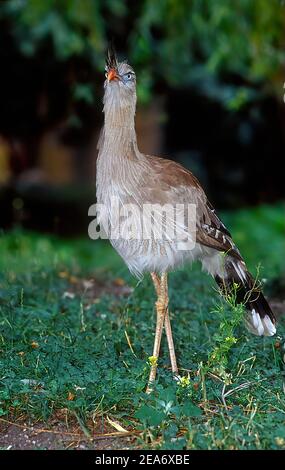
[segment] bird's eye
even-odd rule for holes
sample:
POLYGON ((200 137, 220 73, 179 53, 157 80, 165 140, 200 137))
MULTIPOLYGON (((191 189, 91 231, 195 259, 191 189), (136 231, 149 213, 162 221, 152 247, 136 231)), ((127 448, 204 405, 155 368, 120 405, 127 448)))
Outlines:
POLYGON ((131 80, 134 76, 134 74, 130 72, 128 74, 127 72, 124 76, 125 79, 127 80, 131 80))

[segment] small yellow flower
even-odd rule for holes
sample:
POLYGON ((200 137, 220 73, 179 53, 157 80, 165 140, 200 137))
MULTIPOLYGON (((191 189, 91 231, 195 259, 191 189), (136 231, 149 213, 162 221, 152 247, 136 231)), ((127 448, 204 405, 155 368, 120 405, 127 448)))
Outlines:
POLYGON ((225 340, 227 342, 231 342, 229 343, 235 344, 237 341, 238 340, 234 337, 226 337, 225 340))
POLYGON ((181 377, 179 381, 179 385, 184 388, 185 388, 190 385, 190 379, 188 375, 187 377, 185 376, 183 377, 181 377))
POLYGON ((32 341, 31 344, 31 345, 33 349, 37 349, 39 346, 39 345, 36 341, 32 341))
POLYGON ((148 359, 150 365, 153 366, 157 365, 158 359, 156 356, 149 356, 148 359))

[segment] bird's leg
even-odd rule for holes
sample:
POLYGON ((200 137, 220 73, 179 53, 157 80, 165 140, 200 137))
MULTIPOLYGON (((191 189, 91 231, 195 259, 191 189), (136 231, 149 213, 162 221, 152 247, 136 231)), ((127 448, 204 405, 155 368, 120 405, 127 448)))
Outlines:
MULTIPOLYGON (((167 338, 168 346, 170 357, 171 365, 174 376, 178 376, 178 370, 173 340, 170 319, 168 305, 168 303, 167 303, 164 320, 164 324, 167 338)), ((156 273, 151 273, 151 275, 157 295, 158 299, 161 293, 161 281, 156 273)), ((167 300, 168 298, 167 277, 166 276, 165 284, 167 295, 167 300)))
POLYGON ((161 277, 160 284, 157 301, 156 302, 156 307, 157 319, 155 336, 151 368, 148 385, 146 392, 149 393, 152 391, 152 386, 156 378, 157 364, 160 348, 162 333, 164 322, 166 312, 168 308, 168 299, 167 278, 167 274, 163 273, 161 277))
MULTIPOLYGON (((164 323, 168 346, 171 364, 172 370, 174 377, 178 377, 178 369, 175 352, 174 343, 172 333, 170 318, 168 304, 166 310, 164 323)), ((168 292, 167 277, 166 279, 166 284, 167 294, 168 292)))
POLYGON ((157 298, 160 294, 160 280, 158 275, 154 272, 152 272, 151 275, 152 280, 154 285, 157 296, 157 298))
POLYGON ((169 352, 172 370, 174 377, 178 377, 178 368, 177 364, 176 357, 172 332, 170 319, 169 312, 168 307, 165 316, 165 322, 164 324, 166 333, 169 352))

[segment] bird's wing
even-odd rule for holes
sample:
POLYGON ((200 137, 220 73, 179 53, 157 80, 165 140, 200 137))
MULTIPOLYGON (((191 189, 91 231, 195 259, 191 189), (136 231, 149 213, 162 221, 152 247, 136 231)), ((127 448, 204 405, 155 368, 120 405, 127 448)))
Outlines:
POLYGON ((214 210, 211 205, 208 205, 208 200, 207 203, 202 209, 202 217, 197 214, 197 224, 196 241, 203 245, 213 248, 219 251, 226 252, 231 255, 238 259, 242 259, 240 254, 231 237, 230 233, 221 221, 214 210), (208 219, 210 219, 210 222, 204 222, 205 214, 208 219))
POLYGON ((215 210, 207 198, 199 182, 195 176, 181 165, 170 160, 156 157, 148 157, 152 168, 157 177, 152 187, 154 194, 152 199, 163 204, 167 202, 174 204, 180 203, 189 204, 195 204, 196 208, 196 241, 201 244, 219 251, 226 252, 241 260, 241 255, 232 240, 230 233, 218 216, 215 210))

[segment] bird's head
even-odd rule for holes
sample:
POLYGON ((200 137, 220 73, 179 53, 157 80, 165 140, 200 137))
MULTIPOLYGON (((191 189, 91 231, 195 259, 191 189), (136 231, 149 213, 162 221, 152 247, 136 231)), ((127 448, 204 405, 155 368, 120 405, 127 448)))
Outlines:
POLYGON ((126 62, 118 62, 114 49, 111 45, 108 50, 106 60, 105 73, 106 79, 104 85, 105 90, 104 97, 105 112, 108 105, 112 108, 120 109, 133 108, 135 112, 136 98, 136 76, 132 67, 126 62))

